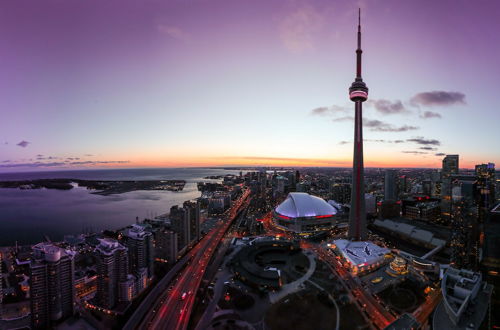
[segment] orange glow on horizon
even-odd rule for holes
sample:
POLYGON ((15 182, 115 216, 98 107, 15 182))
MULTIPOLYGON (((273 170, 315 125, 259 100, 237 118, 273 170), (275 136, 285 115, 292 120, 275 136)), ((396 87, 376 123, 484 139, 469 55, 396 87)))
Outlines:
MULTIPOLYGON (((141 158, 138 157, 127 163, 121 164, 111 164, 104 166, 98 166, 104 168, 157 168, 196 167, 259 167, 259 166, 272 167, 352 167, 352 159, 303 158, 276 157, 258 156, 209 157, 182 157, 175 160, 163 159, 156 159, 147 157, 141 158)), ((421 158, 417 160, 410 158, 412 157, 401 158, 396 161, 384 157, 384 159, 365 159, 365 167, 418 168, 440 168, 441 164, 442 158, 438 157, 434 160, 421 158)), ((461 168, 474 168, 474 165, 481 162, 466 162, 461 162, 461 168)))

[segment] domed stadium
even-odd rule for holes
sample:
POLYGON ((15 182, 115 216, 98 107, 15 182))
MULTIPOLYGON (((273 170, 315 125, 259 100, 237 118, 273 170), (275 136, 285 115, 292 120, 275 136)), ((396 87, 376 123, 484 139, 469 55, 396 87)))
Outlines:
POLYGON ((328 230, 336 225, 336 216, 340 209, 320 198, 306 193, 294 192, 289 194, 285 200, 280 205, 276 207, 273 213, 273 218, 275 225, 285 230, 290 231, 306 236, 316 232, 328 230))

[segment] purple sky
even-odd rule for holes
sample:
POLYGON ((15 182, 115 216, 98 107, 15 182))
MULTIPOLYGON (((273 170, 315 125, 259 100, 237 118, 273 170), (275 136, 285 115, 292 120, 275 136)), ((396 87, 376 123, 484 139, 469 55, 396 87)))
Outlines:
POLYGON ((0 172, 52 168, 273 164, 350 166, 352 159, 353 109, 346 92, 354 77, 357 6, 362 7, 364 78, 370 90, 369 100, 365 105, 365 161, 368 166, 440 166, 442 152, 461 154, 461 165, 469 167, 482 162, 500 162, 499 114, 495 100, 500 72, 499 1, 286 1, 282 0, 250 1, 170 1, 17 0, 0 2, 0 172))

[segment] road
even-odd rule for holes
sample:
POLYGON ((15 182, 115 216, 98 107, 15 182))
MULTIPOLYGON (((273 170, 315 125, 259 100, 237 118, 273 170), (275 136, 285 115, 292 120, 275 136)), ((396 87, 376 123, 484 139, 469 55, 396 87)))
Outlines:
POLYGON ((150 311, 138 328, 161 329, 178 330, 187 328, 198 290, 207 266, 223 237, 237 215, 242 208, 247 206, 249 202, 248 196, 251 192, 247 189, 231 208, 225 220, 220 220, 214 229, 207 234, 189 253, 192 257, 185 267, 181 270, 171 286, 161 297, 157 303, 150 311))

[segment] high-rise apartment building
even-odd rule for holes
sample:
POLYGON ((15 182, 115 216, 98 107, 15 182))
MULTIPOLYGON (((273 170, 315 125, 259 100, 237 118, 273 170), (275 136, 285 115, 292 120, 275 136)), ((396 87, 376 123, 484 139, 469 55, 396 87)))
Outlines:
POLYGON ((442 216, 444 220, 451 220, 452 202, 451 203, 452 195, 452 175, 458 175, 459 169, 459 155, 447 155, 442 162, 442 170, 441 174, 442 178, 441 191, 441 195, 442 203, 441 201, 442 216))
POLYGON ((490 210, 492 209, 496 202, 496 181, 495 164, 491 163, 486 164, 475 165, 475 173, 477 178, 476 193, 476 199, 478 207, 479 213, 479 223, 484 224, 485 222, 490 210))
POLYGON ((156 232, 155 239, 155 257, 172 264, 176 262, 178 253, 178 235, 176 232, 166 229, 160 229, 156 232))
POLYGON ((127 248, 114 239, 106 238, 98 240, 101 241, 95 249, 97 261, 97 285, 96 304, 102 308, 111 309, 116 306, 119 302, 128 300, 123 291, 124 284, 129 280, 128 275, 128 257, 127 248))
POLYGON ((190 242, 194 240, 197 241, 199 240, 201 235, 200 228, 200 206, 199 202, 195 201, 184 201, 183 206, 187 214, 189 223, 189 240, 190 242))
POLYGON ((54 322, 72 316, 74 312, 75 289, 74 282, 74 252, 65 250, 51 243, 44 242, 33 246, 33 258, 30 264, 30 294, 31 316, 31 329, 46 329, 51 327, 54 322))
POLYGON ((143 272, 146 268, 148 277, 152 277, 153 275, 154 254, 153 237, 151 232, 147 230, 145 225, 135 224, 124 232, 124 243, 128 250, 129 272, 136 275, 143 272))
POLYGON ((171 229, 177 233, 178 247, 178 251, 180 251, 188 245, 190 241, 190 226, 188 214, 184 208, 177 206, 173 206, 170 210, 169 218, 171 222, 171 229))

